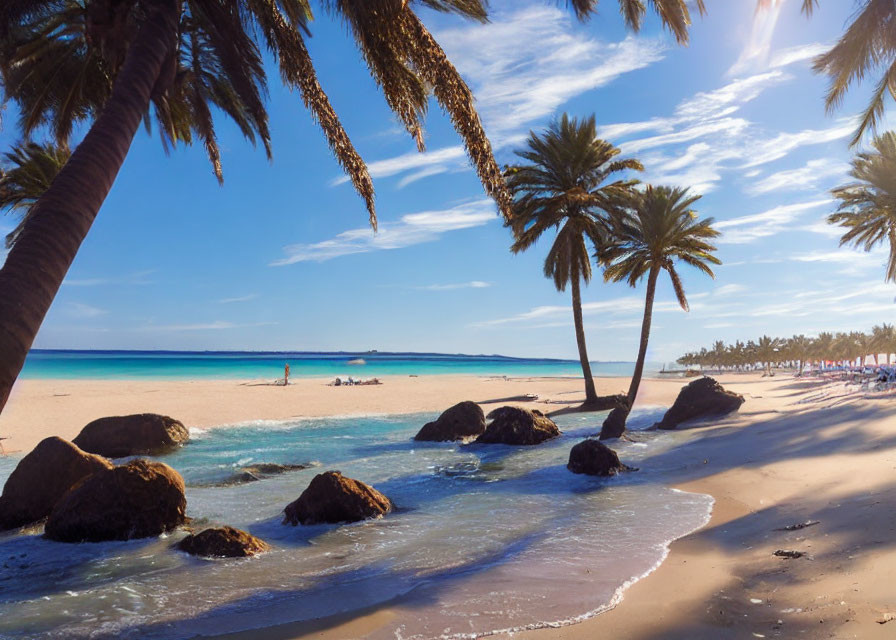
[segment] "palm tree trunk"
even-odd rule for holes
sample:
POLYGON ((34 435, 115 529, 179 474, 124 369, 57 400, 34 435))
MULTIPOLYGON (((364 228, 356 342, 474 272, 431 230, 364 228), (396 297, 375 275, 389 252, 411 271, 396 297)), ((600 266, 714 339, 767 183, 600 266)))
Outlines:
POLYGON ((124 161, 134 136, 149 106, 152 92, 165 62, 176 42, 179 0, 154 0, 149 6, 150 13, 131 45, 110 97, 99 116, 44 195, 36 204, 22 232, 0 271, 0 412, 4 406, 44 318, 82 242, 86 236, 124 161))
POLYGON ((652 311, 655 294, 656 285, 659 273, 659 269, 655 267, 650 270, 648 278, 644 314, 641 331, 639 351, 628 395, 629 407, 633 406, 636 398, 643 372, 652 320, 652 311))
POLYGON ((580 286, 579 277, 577 273, 571 279, 572 303, 577 343, 583 374, 585 381, 585 388, 586 394, 585 405, 597 402, 597 397, 587 352, 583 322, 581 303, 580 286))

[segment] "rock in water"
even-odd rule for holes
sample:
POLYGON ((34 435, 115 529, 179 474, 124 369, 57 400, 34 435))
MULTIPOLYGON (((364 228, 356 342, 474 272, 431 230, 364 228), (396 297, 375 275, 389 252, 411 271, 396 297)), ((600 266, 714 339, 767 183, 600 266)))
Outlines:
POLYGON ((666 430, 675 429, 680 423, 704 417, 721 416, 736 411, 745 401, 744 397, 724 389, 714 378, 704 377, 693 381, 682 389, 673 405, 666 413, 661 421, 653 427, 666 430))
POLYGON ((43 440, 27 455, 21 460, 7 480, 0 498, 0 530, 16 528, 45 519, 63 495, 82 479, 98 471, 112 468, 112 463, 102 457, 85 452, 66 440, 56 437, 50 437, 43 440))
POLYGON ((298 499, 288 505, 285 509, 284 524, 305 525, 328 523, 353 522, 381 516, 390 512, 394 506, 388 498, 365 483, 344 476, 338 471, 329 471, 316 476, 298 499))
POLYGON ((270 546, 262 540, 244 531, 228 526, 216 528, 209 528, 197 534, 189 535, 178 543, 177 548, 192 555, 207 557, 249 557, 270 550, 270 546))
POLYGON ((413 439, 420 441, 452 441, 480 435, 486 428, 486 422, 484 414, 480 406, 471 401, 464 401, 453 406, 442 413, 437 420, 425 424, 413 439))
POLYGON ((261 463, 256 464, 248 466, 242 468, 242 472, 258 476, 267 476, 278 475, 293 471, 308 469, 309 465, 297 464, 261 463))
POLYGON ((597 440, 587 439, 574 446, 570 452, 567 468, 574 473, 601 476, 612 476, 622 472, 636 470, 621 463, 616 452, 597 440))
POLYGON ((614 438, 618 438, 622 436, 626 429, 626 421, 630 411, 626 408, 618 407, 613 409, 603 423, 600 435, 600 440, 604 440, 614 438))
POLYGON ((599 396, 592 402, 585 401, 582 406, 582 409, 592 411, 605 411, 617 408, 627 408, 629 405, 627 395, 623 394, 615 394, 617 395, 599 396))
POLYGON ((52 510, 46 524, 45 535, 50 539, 65 542, 95 542, 111 540, 123 540, 155 536, 172 530, 185 522, 186 503, 183 478, 170 467, 161 463, 138 459, 125 465, 99 471, 90 476, 66 494, 52 510))
POLYGON ((476 443, 495 444, 528 445, 536 445, 562 434, 556 424, 539 411, 505 405, 489 413, 488 418, 493 419, 484 432, 475 441, 476 443))
POLYGON ((117 458, 135 455, 155 455, 169 452, 185 443, 189 438, 189 432, 182 423, 170 417, 149 413, 123 416, 101 418, 86 425, 73 442, 85 451, 112 458, 117 458))

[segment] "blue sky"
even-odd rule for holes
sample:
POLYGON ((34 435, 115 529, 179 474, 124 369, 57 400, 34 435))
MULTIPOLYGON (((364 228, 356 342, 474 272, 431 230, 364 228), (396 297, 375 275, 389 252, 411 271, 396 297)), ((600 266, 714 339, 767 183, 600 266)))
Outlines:
MULTIPOLYGON (((340 25, 319 14, 311 46, 324 85, 375 179, 380 232, 369 231, 363 204, 346 182, 298 97, 272 82, 269 106, 274 143, 273 164, 221 118, 219 124, 226 184, 218 187, 200 147, 179 149, 166 156, 157 138, 140 133, 35 342, 41 348, 405 350, 576 357, 569 297, 541 275, 548 241, 517 257, 509 253, 510 237, 481 188, 448 121, 434 102, 426 121, 428 152, 421 155, 393 118, 340 25)), ((853 3, 825 1, 811 21, 800 14, 798 0, 782 0, 770 12, 755 17, 753 0, 709 0, 707 17, 695 21, 689 48, 678 47, 652 16, 639 36, 624 31, 613 0, 603 1, 600 14, 582 26, 558 3, 529 0, 493 0, 491 24, 479 25, 450 16, 423 14, 427 22, 472 87, 499 162, 507 163, 530 129, 541 130, 557 114, 596 115, 602 135, 647 165, 644 181, 688 186, 705 195, 696 208, 719 222, 721 266, 714 281, 684 266, 681 271, 691 304, 690 314, 679 310, 668 281, 659 284, 649 359, 667 360, 712 341, 866 328, 893 316, 896 287, 883 283, 884 252, 866 254, 838 246, 838 234, 822 220, 834 207, 828 190, 844 181, 851 155, 847 140, 868 92, 860 86, 834 115, 824 112, 825 79, 811 73, 810 60, 841 33, 853 3)), ((593 360, 634 360, 643 305, 643 290, 596 281, 582 292, 589 350, 593 360)), ((9 112, 0 135, 0 149, 17 139, 9 112)))

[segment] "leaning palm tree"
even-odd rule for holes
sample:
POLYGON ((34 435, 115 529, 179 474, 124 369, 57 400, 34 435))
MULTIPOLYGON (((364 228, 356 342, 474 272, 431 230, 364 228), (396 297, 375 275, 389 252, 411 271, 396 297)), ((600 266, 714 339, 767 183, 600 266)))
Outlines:
POLYGON ((837 212, 827 218, 828 222, 843 227, 847 231, 841 236, 840 245, 851 244, 869 251, 879 244, 889 242, 889 257, 886 270, 886 281, 896 282, 896 133, 891 131, 875 138, 872 144, 875 151, 859 152, 853 160, 850 174, 855 181, 835 189, 831 192, 840 202, 837 212))
MULTIPOLYGON (((5 0, 0 3, 0 71, 3 75, 3 99, 18 102, 24 127, 45 125, 64 141, 76 122, 89 124, 88 132, 42 198, 34 206, 0 272, 0 412, 47 311, 113 183, 141 122, 149 123, 152 105, 164 140, 172 144, 202 141, 220 180, 221 171, 215 139, 214 113, 231 117, 247 138, 260 140, 270 156, 270 137, 264 100, 267 79, 261 48, 278 67, 283 83, 296 91, 322 129, 331 149, 365 201, 374 227, 373 187, 365 165, 351 143, 320 84, 306 43, 312 12, 310 0, 5 0)), ((421 119, 431 94, 449 115, 464 144, 487 193, 495 199, 502 214, 510 215, 510 198, 475 109, 469 88, 417 14, 418 7, 486 20, 486 0, 319 0, 320 6, 344 22, 392 110, 422 149, 421 119)), ((686 0, 652 0, 651 5, 680 43, 686 43, 690 18, 686 0)), ((627 24, 637 31, 646 10, 641 0, 619 0, 627 24)), ((597 0, 570 0, 579 18, 586 18, 596 9, 597 0)))
POLYGON ((635 181, 622 179, 607 182, 615 174, 629 170, 643 170, 641 163, 634 159, 619 159, 620 150, 608 142, 597 137, 594 115, 581 121, 564 114, 542 134, 531 133, 525 149, 516 151, 517 155, 528 163, 508 167, 505 172, 509 189, 514 196, 512 226, 515 239, 510 249, 515 253, 530 249, 549 229, 557 232, 544 263, 544 275, 552 279, 558 291, 565 291, 568 284, 571 289, 573 315, 577 345, 586 389, 585 410, 598 401, 587 353, 581 305, 581 282, 588 283, 592 275, 589 247, 599 249, 605 242, 607 204, 629 192, 635 181))
MULTIPOLYGON (((661 270, 668 273, 680 305, 687 312, 689 308, 683 285, 675 266, 675 261, 681 261, 714 278, 710 265, 722 264, 714 254, 717 248, 708 241, 720 235, 712 226, 713 218, 699 220, 692 206, 702 196, 690 194, 686 188, 648 185, 643 191, 634 191, 622 198, 620 214, 614 217, 611 244, 595 257, 605 266, 604 276, 607 281, 626 281, 632 288, 647 275, 647 288, 638 355, 627 398, 630 407, 634 404, 643 372, 651 325, 656 286, 661 270)), ((618 419, 615 424, 618 430, 618 419)))
POLYGON ((3 154, 5 162, 0 167, 0 211, 5 210, 12 215, 21 215, 21 219, 13 230, 6 236, 5 245, 8 250, 12 247, 21 233, 35 203, 49 187, 56 175, 69 158, 70 152, 67 145, 28 143, 15 144, 11 150, 3 154))

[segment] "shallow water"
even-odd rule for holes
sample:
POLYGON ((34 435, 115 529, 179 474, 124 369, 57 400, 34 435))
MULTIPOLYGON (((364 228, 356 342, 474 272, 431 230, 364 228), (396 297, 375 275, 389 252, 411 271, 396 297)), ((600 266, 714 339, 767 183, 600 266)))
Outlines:
MULTIPOLYGON (((598 612, 618 597, 622 586, 652 569, 664 557, 667 543, 706 522, 712 498, 664 488, 662 469, 649 468, 617 478, 599 479, 571 474, 564 468, 571 445, 596 431, 605 414, 561 416, 562 437, 536 447, 415 443, 409 439, 432 414, 421 415, 308 420, 252 424, 195 433, 190 445, 162 459, 182 473, 187 484, 188 512, 198 523, 224 523, 243 528, 271 543, 275 550, 252 559, 203 561, 169 549, 184 533, 156 539, 116 543, 69 545, 44 540, 38 533, 0 537, 0 638, 187 638, 199 633, 218 633, 325 616, 388 602, 397 609, 393 623, 372 637, 393 638, 475 637, 497 630, 567 622, 598 612), (336 469, 373 485, 394 500, 399 510, 383 519, 345 526, 282 526, 280 512, 323 469, 336 469), (238 486, 207 486, 225 481, 245 465, 258 462, 313 463, 314 467, 238 486)), ((619 455, 632 466, 672 445, 673 435, 644 433, 644 443, 618 443, 619 455)), ((650 411, 633 416, 634 426, 652 424, 660 412, 650 411)), ((4 481, 14 466, 14 459, 0 459, 0 481, 4 481)))

